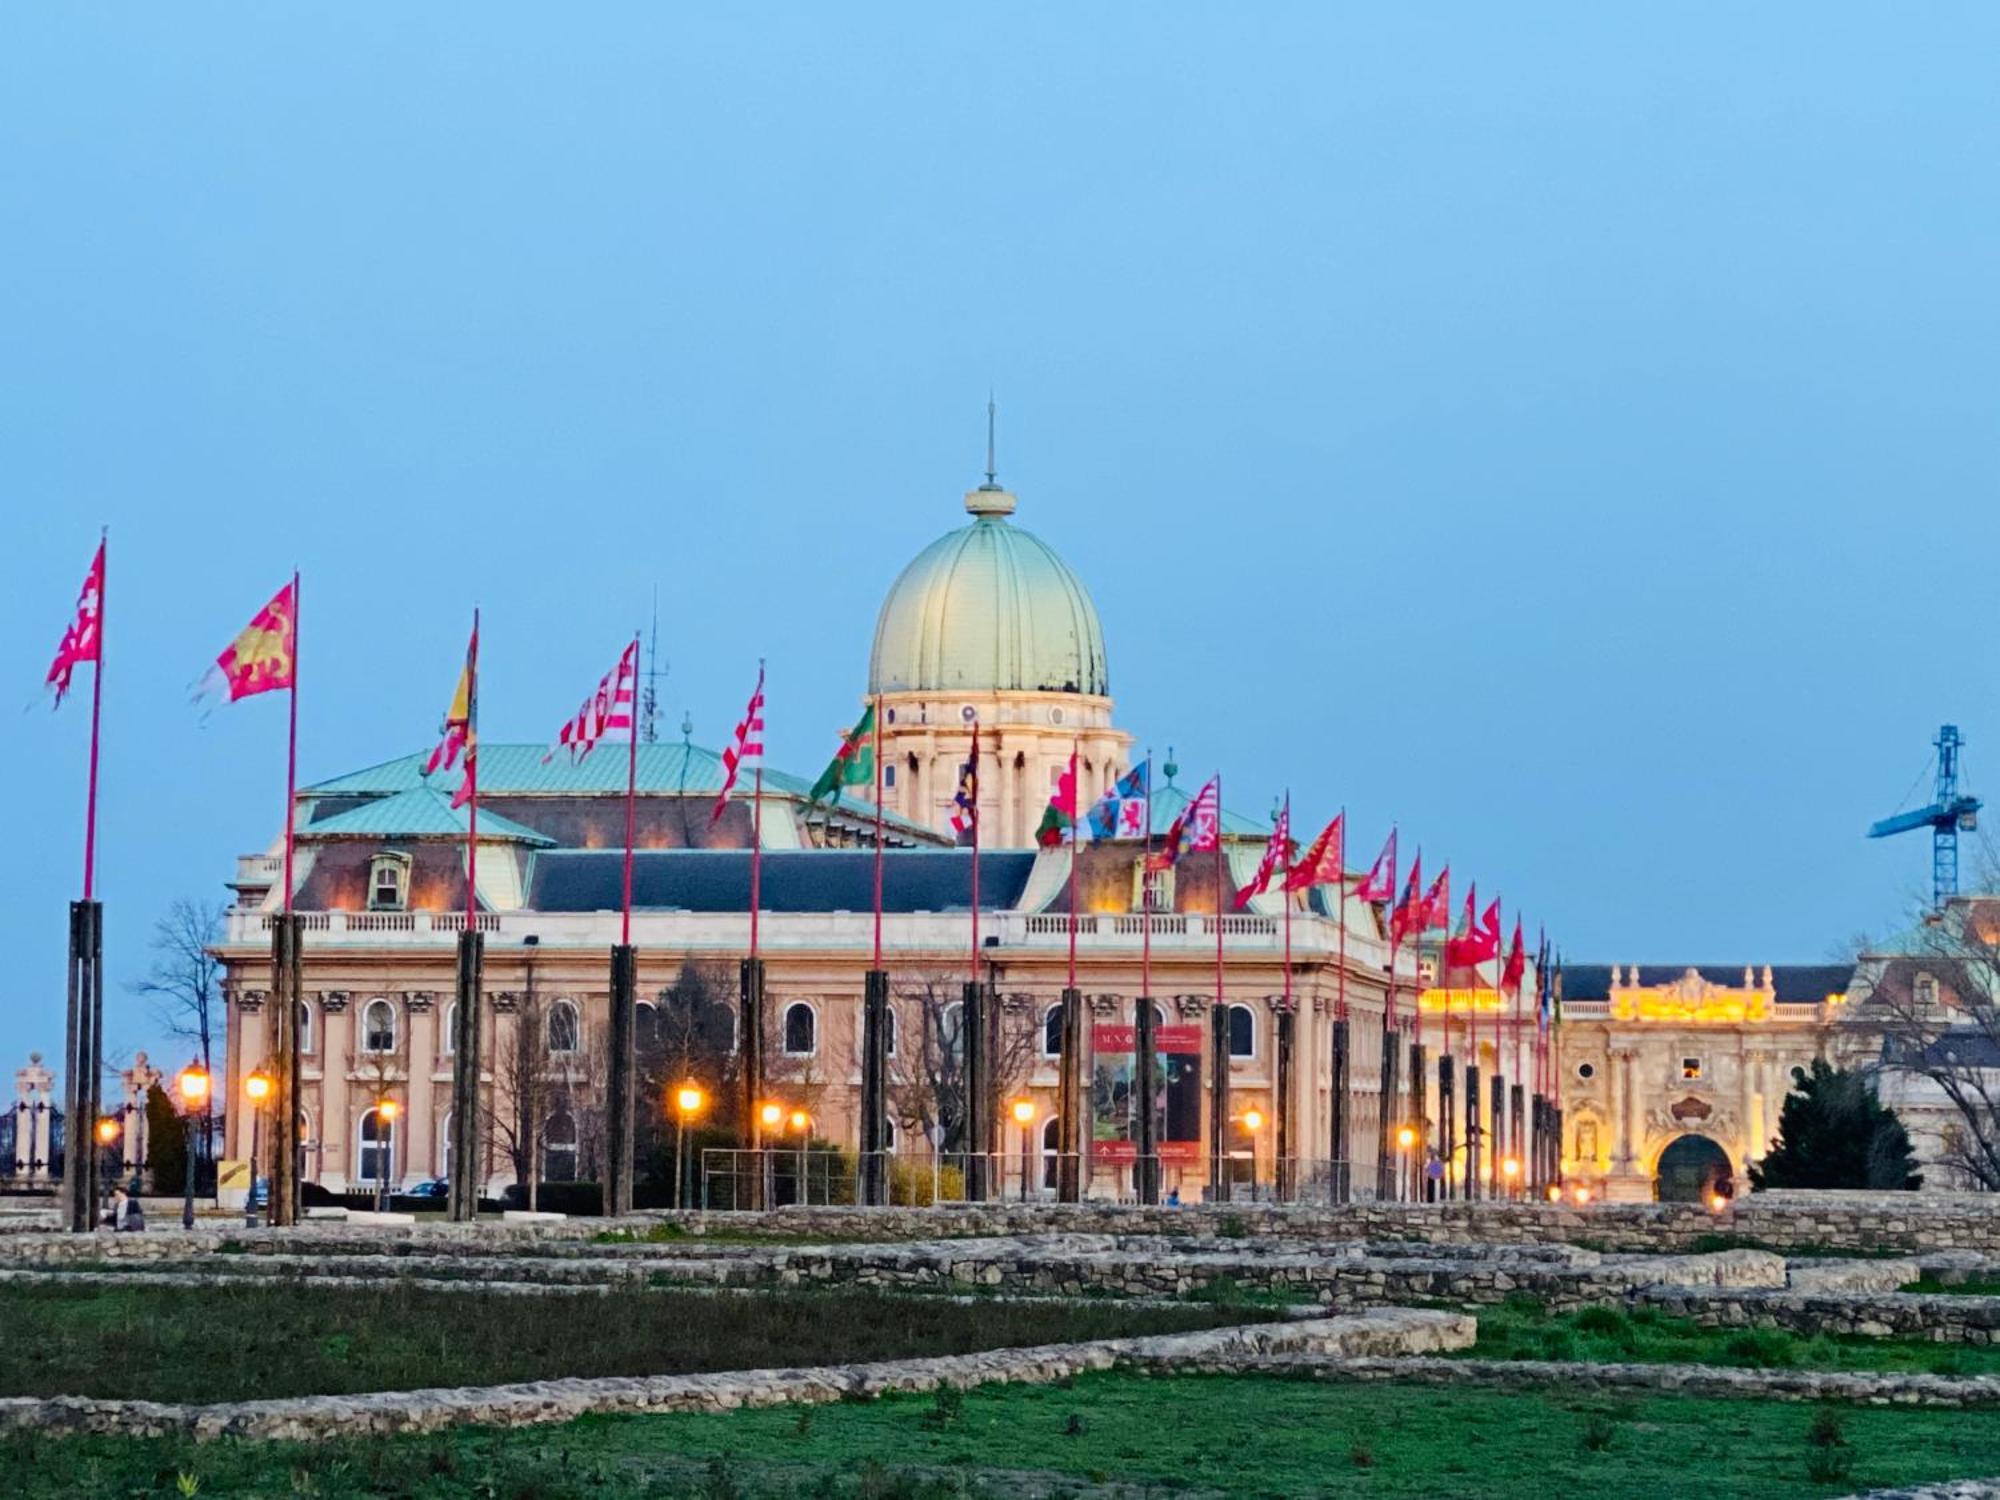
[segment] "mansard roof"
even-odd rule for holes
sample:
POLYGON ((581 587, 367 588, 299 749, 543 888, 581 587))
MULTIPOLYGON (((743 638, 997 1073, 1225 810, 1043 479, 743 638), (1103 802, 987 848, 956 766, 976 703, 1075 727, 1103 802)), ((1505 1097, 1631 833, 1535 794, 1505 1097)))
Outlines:
MULTIPOLYGON (((412 839, 465 838, 469 810, 451 808, 449 798, 435 786, 426 783, 410 790, 369 800, 300 826, 297 834, 302 839, 341 838, 412 839)), ((481 809, 478 827, 480 841, 508 841, 552 848, 558 841, 499 814, 481 809)))
MULTIPOLYGON (((1854 964, 1826 965, 1770 965, 1775 1000, 1780 1003, 1822 1003, 1829 995, 1846 993, 1855 970, 1854 964)), ((1736 964, 1681 964, 1622 966, 1628 976, 1625 982, 1645 987, 1664 987, 1682 978, 1690 968, 1713 986, 1743 988, 1746 966, 1757 983, 1761 983, 1765 966, 1736 964)), ((1613 965, 1564 963, 1562 971, 1565 1000, 1609 1000, 1613 965)))
MULTIPOLYGON (((636 851, 633 857, 634 908, 704 912, 740 912, 749 910, 751 857, 748 850, 669 849, 636 851)), ((761 868, 760 909, 769 912, 872 912, 875 857, 872 850, 766 850, 761 868)), ((970 911, 972 857, 969 849, 889 849, 883 856, 883 910, 889 913, 970 911)), ((613 911, 621 905, 623 850, 566 850, 545 851, 535 857, 526 904, 532 910, 551 912, 613 911)), ((1010 909, 1019 904, 1036 860, 1034 851, 989 851, 980 857, 980 906, 985 910, 1010 909)))

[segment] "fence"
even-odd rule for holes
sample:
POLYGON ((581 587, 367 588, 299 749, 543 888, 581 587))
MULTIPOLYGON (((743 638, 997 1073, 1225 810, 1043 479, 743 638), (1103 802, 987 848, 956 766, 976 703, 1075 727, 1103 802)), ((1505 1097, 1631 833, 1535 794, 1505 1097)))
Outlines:
MULTIPOLYGON (((1095 1201, 1138 1203, 1145 1168, 1154 1169, 1158 1202, 1294 1202, 1319 1205, 1374 1200, 1374 1163, 1321 1159, 1290 1159, 1274 1163, 1238 1155, 1225 1159, 1225 1183, 1220 1193, 1209 1190, 1207 1162, 1167 1161, 1156 1158, 1078 1163, 1082 1197, 1095 1201)), ((859 1204, 865 1157, 834 1149, 703 1149, 696 1181, 689 1186, 695 1206, 715 1210, 748 1209, 761 1201, 768 1206, 859 1204)), ((982 1162, 966 1152, 882 1154, 888 1204, 905 1208, 969 1202, 983 1175, 989 1202, 1056 1201, 1067 1158, 1053 1151, 994 1152, 982 1162)))

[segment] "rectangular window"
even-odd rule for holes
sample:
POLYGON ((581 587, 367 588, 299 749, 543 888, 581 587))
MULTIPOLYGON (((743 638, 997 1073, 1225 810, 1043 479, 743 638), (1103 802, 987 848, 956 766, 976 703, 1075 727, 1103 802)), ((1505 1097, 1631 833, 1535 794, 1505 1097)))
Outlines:
POLYGON ((1684 1081, 1699 1081, 1703 1076, 1703 1063, 1700 1057, 1684 1057, 1682 1061, 1682 1077, 1684 1081))

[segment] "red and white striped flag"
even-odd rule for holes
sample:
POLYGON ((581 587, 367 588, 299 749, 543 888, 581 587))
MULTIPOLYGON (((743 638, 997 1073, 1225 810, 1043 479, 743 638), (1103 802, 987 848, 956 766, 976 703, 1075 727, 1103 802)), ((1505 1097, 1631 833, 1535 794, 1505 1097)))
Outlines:
POLYGON ((1219 777, 1211 777, 1174 820, 1165 836, 1164 867, 1170 868, 1187 854, 1214 850, 1219 846, 1220 828, 1219 777))
POLYGON ((98 663, 102 657, 100 633, 106 545, 101 541, 80 592, 74 618, 65 630, 45 680, 45 686, 54 690, 54 707, 60 705, 70 686, 75 667, 82 662, 98 663))
POLYGON ((1265 892, 1273 880, 1281 871, 1289 876, 1291 860, 1294 854, 1289 825, 1289 800, 1287 796, 1257 870, 1249 882, 1238 891, 1235 904, 1240 911, 1254 897, 1265 892))
POLYGON ((765 671, 761 661, 758 678, 744 715, 737 725, 732 744, 723 751, 724 781, 715 803, 711 819, 712 823, 721 817, 742 767, 755 769, 761 765, 764 752, 764 695, 765 671))
POLYGON ((582 704, 575 716, 563 724, 555 743, 542 761, 547 765, 559 751, 567 750, 573 764, 580 763, 606 734, 616 730, 633 731, 639 644, 636 636, 622 654, 616 667, 602 679, 595 693, 582 704))

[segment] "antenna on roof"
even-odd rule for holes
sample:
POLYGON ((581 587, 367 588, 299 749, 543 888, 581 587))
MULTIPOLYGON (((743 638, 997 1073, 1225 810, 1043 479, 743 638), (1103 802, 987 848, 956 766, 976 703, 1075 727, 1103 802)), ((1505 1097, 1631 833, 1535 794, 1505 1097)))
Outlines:
POLYGON ((656 584, 654 589, 650 636, 641 702, 641 738, 643 743, 654 744, 658 739, 659 702, 657 688, 658 681, 667 675, 666 670, 660 663, 658 653, 658 593, 656 584))

